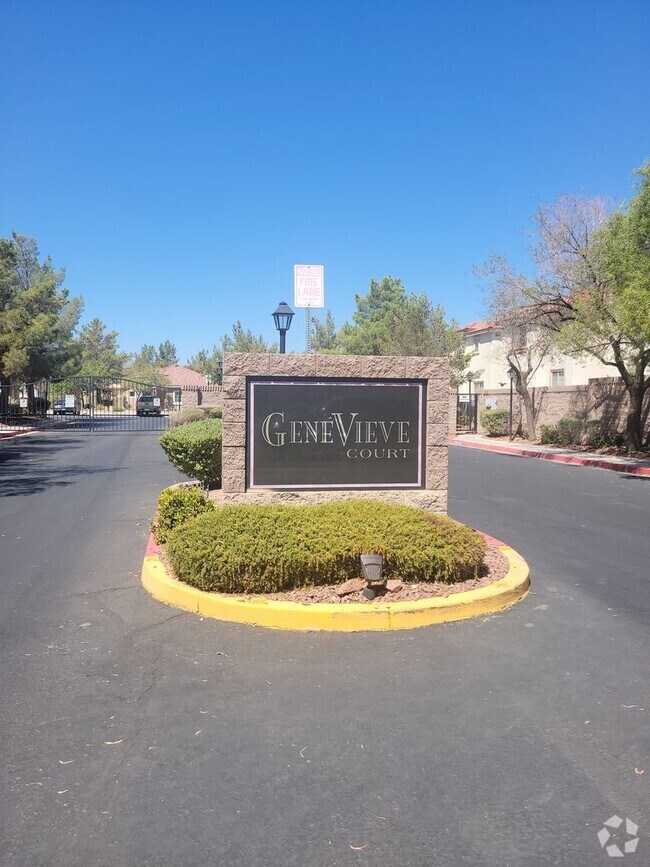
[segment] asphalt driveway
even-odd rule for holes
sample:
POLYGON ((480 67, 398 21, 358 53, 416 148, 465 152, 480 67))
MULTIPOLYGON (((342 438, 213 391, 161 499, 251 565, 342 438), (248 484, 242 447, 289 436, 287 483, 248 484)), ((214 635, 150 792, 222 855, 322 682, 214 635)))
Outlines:
POLYGON ((450 513, 517 547, 530 563, 534 591, 513 610, 483 619, 393 634, 290 634, 205 620, 155 603, 139 587, 139 572, 157 492, 178 478, 149 432, 93 434, 64 431, 0 442, 0 666, 2 780, 0 864, 7 865, 283 865, 589 865, 610 863, 596 836, 603 822, 615 813, 638 822, 641 841, 630 863, 647 863, 650 846, 648 648, 650 601, 650 482, 620 474, 452 448, 450 513))

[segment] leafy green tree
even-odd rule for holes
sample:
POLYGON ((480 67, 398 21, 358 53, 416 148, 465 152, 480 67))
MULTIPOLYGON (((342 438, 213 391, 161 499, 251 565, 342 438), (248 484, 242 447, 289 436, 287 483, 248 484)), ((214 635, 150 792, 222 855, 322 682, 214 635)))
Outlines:
POLYGON ((35 239, 14 233, 11 238, 0 240, 0 379, 3 384, 18 381, 32 381, 46 377, 66 375, 78 365, 79 347, 73 338, 83 306, 82 298, 71 298, 67 289, 62 286, 65 274, 64 270, 55 270, 50 259, 40 260, 35 239))
POLYGON ((472 353, 465 349, 463 336, 454 320, 447 321, 444 310, 441 305, 432 305, 426 294, 416 295, 412 293, 405 296, 401 302, 390 307, 384 319, 383 335, 379 344, 381 354, 392 355, 429 356, 433 357, 446 356, 450 358, 452 370, 452 383, 457 386, 462 380, 462 375, 468 364, 472 353))
POLYGON ((81 328, 79 339, 79 344, 81 352, 79 375, 108 376, 121 377, 128 357, 126 353, 120 352, 117 343, 118 332, 114 331, 106 332, 106 326, 100 319, 96 318, 81 328))
POLYGON ((162 367, 173 365, 178 365, 179 361, 177 353, 176 347, 170 340, 166 340, 159 344, 157 355, 157 363, 162 367))
POLYGON ((256 353, 277 352, 278 350, 276 343, 269 344, 263 339, 262 335, 256 336, 248 328, 245 332, 239 320, 232 327, 232 336, 225 335, 222 342, 222 348, 224 352, 256 353))
POLYGON ((433 305, 425 294, 408 293, 401 279, 388 275, 380 281, 371 280, 368 293, 364 296, 356 295, 357 309, 353 316, 354 324, 345 323, 333 341, 334 346, 346 353, 357 354, 426 356, 449 356, 452 368, 452 384, 457 385, 462 379, 462 374, 467 366, 470 355, 464 348, 464 341, 455 321, 446 321, 444 309, 439 305, 433 305))
POLYGON ((212 350, 202 349, 189 359, 187 366, 192 369, 206 376, 210 377, 211 382, 216 383, 220 383, 222 378, 222 352, 214 345, 212 350))
POLYGON ((577 357, 591 356, 618 371, 628 395, 626 438, 629 449, 638 450, 644 446, 644 432, 649 410, 650 368, 650 164, 649 160, 638 172, 639 180, 637 194, 628 205, 608 216, 603 200, 564 195, 551 205, 539 209, 536 218, 539 241, 533 253, 538 272, 531 280, 504 266, 501 279, 506 288, 517 288, 523 298, 518 315, 529 328, 544 329, 552 333, 560 350, 577 357))
POLYGON ((318 317, 312 315, 310 324, 311 332, 311 343, 312 347, 315 351, 326 352, 333 352, 337 350, 338 346, 338 338, 335 323, 330 310, 328 308, 325 320, 321 321, 318 317))
POLYGON ((138 353, 132 356, 124 372, 125 377, 140 383, 157 386, 163 386, 168 384, 167 379, 161 371, 158 362, 158 356, 155 347, 151 345, 144 344, 138 353))
POLYGON ((382 354, 381 345, 387 338, 387 317, 390 311, 404 300, 406 290, 400 279, 388 275, 380 281, 372 279, 368 293, 362 296, 357 294, 355 298, 357 309, 353 315, 354 325, 345 322, 339 333, 338 341, 342 351, 348 354, 373 355, 382 354))

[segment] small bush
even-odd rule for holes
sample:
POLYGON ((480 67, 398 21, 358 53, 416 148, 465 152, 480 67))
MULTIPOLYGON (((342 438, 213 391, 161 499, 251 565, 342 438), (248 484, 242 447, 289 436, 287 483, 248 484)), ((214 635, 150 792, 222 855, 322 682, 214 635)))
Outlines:
POLYGON ((204 409, 200 407, 189 407, 170 414, 170 419, 171 427, 176 427, 196 421, 202 421, 207 417, 204 409))
POLYGON ((178 578, 200 589, 233 593, 257 593, 276 592, 299 587, 339 583, 353 577, 361 577, 359 554, 378 553, 384 557, 383 576, 410 582, 438 580, 452 583, 476 577, 485 555, 486 542, 479 534, 446 518, 414 507, 395 505, 373 500, 349 500, 313 506, 265 505, 227 505, 193 519, 169 533, 165 551, 178 578))
POLYGON ((171 427, 177 427, 191 422, 200 421, 207 419, 222 418, 222 407, 188 407, 171 414, 171 427))
POLYGON ((160 438, 160 443, 165 453, 173 465, 182 473, 210 487, 219 487, 221 483, 222 455, 222 424, 220 419, 208 419, 192 422, 167 430, 160 438))
POLYGON ((562 418, 554 425, 542 425, 540 429, 541 434, 540 439, 542 444, 551 444, 567 446, 580 443, 581 442, 585 424, 582 419, 568 418, 562 418))
POLYGON ((588 446, 595 449, 613 447, 622 447, 626 443, 625 435, 615 430, 605 427, 601 420, 594 420, 586 423, 585 428, 585 441, 588 446))
POLYGON ((480 422, 482 427, 489 436, 502 436, 507 434, 509 421, 509 411, 506 409, 483 409, 480 414, 480 422))
POLYGON ((161 544, 167 541, 170 532, 178 526, 199 515, 214 509, 213 503, 206 498, 201 488, 195 485, 183 485, 167 489, 162 492, 158 501, 156 522, 151 527, 155 540, 161 544))

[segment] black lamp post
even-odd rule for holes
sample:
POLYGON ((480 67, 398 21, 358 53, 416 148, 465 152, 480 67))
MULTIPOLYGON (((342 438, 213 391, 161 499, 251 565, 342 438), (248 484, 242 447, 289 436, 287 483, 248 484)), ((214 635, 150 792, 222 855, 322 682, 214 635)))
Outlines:
POLYGON ((472 394, 471 389, 472 383, 474 376, 473 372, 469 371, 466 376, 468 383, 468 400, 469 408, 470 430, 473 430, 475 433, 476 428, 475 421, 475 416, 473 411, 472 402, 472 394))
POLYGON ((280 302, 276 310, 273 314, 275 325, 280 334, 280 353, 285 354, 285 349, 286 333, 290 326, 294 313, 290 307, 284 302, 280 302))
POLYGON ((510 394, 509 399, 510 403, 509 412, 509 441, 512 441, 513 437, 513 386, 517 371, 514 366, 510 366, 508 370, 508 374, 510 381, 510 394))

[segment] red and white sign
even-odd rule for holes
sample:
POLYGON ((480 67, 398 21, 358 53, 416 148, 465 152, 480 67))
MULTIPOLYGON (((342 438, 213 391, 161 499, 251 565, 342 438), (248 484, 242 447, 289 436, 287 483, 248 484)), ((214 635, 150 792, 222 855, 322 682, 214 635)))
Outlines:
POLYGON ((300 308, 312 307, 317 308, 324 308, 324 265, 294 265, 294 306, 300 308))

